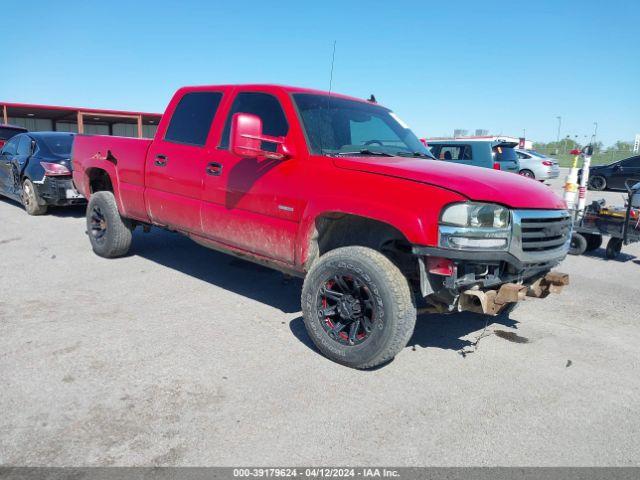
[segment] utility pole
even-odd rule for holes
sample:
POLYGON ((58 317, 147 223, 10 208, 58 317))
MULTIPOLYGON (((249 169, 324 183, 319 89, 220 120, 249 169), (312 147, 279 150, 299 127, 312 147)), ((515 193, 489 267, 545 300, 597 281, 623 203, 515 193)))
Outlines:
POLYGON ((555 154, 557 155, 559 150, 560 134, 561 129, 561 125, 562 117, 560 116, 556 116, 556 117, 558 121, 557 138, 555 154))

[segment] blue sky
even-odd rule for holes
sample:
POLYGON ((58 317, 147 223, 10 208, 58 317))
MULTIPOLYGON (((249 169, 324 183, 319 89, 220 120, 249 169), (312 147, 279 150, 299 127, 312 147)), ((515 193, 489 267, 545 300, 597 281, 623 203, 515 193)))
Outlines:
POLYGON ((209 1, 62 1, 11 2, 16 8, 2 8, 3 38, 3 72, 0 76, 0 100, 162 112, 175 89, 182 85, 228 83, 280 83, 328 90, 332 44, 337 41, 333 91, 365 98, 374 92, 379 102, 397 112, 420 137, 450 134, 454 128, 487 128, 493 133, 521 135, 524 128, 529 139, 548 141, 556 139, 557 115, 562 115, 562 135, 591 135, 597 120, 599 139, 608 144, 620 139, 631 141, 640 128, 640 1, 436 1, 325 1, 321 2, 209 1))

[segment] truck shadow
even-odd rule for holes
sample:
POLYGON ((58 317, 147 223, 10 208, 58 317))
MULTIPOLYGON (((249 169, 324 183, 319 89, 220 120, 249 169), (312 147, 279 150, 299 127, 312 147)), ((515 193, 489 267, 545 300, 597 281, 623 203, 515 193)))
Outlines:
MULTIPOLYGON (((135 232, 131 253, 237 294, 274 307, 285 313, 300 313, 300 297, 302 286, 302 280, 298 278, 287 278, 277 271, 200 246, 182 235, 155 228, 149 234, 143 234, 138 228, 135 232)), ((473 344, 473 339, 463 339, 471 334, 483 330, 488 317, 477 314, 464 312, 445 315, 437 314, 419 315, 414 333, 408 344, 412 348, 436 348, 459 351, 473 344)), ((302 343, 319 354, 315 346, 307 334, 302 317, 298 316, 288 324, 293 335, 302 343)), ((506 316, 488 318, 488 324, 515 328, 518 322, 506 316)))
POLYGON ((136 229, 130 254, 139 256, 232 292, 274 307, 285 313, 292 313, 300 311, 300 296, 302 281, 297 278, 288 278, 279 272, 226 254, 220 253, 197 244, 183 235, 153 228, 150 233, 144 234, 140 229, 136 229))
MULTIPOLYGON (((462 352, 465 347, 471 347, 474 343, 474 338, 462 339, 473 333, 482 331, 485 325, 500 325, 511 328, 517 328, 518 322, 506 316, 487 317, 483 315, 467 312, 448 314, 431 314, 418 316, 414 332, 407 345, 408 348, 416 349, 416 347, 425 348, 437 348, 462 352)), ((320 354, 308 335, 305 328, 302 316, 290 321, 290 329, 296 338, 308 347, 320 354)))

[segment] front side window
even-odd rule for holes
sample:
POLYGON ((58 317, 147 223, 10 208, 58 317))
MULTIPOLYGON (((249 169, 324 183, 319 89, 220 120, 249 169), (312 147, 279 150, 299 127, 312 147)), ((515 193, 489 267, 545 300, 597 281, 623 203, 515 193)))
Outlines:
POLYGON ((393 155, 417 155, 432 158, 431 154, 407 126, 390 110, 375 104, 318 94, 294 94, 293 98, 301 118, 310 149, 315 154, 335 155, 340 154, 368 154, 377 153, 393 155))
POLYGON ((183 96, 176 107, 165 135, 164 140, 169 142, 185 144, 197 146, 204 146, 214 118, 222 98, 222 93, 218 92, 191 92, 183 96))
POLYGON ((526 154, 522 152, 516 152, 519 159, 530 159, 531 157, 531 156, 526 154))
MULTIPOLYGON (((230 110, 225 126, 220 144, 220 148, 227 149, 229 146, 230 133, 233 116, 238 113, 246 113, 256 115, 262 120, 263 134, 269 136, 282 137, 287 135, 289 128, 285 114, 280 103, 277 98, 270 94, 255 92, 242 92, 237 95, 230 110)), ((263 142, 262 149, 269 151, 275 151, 275 145, 268 142, 263 142)))

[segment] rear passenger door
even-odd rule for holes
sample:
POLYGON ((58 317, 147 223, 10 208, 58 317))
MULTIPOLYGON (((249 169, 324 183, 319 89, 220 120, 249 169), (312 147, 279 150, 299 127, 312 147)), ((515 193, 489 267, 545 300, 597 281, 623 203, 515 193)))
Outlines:
POLYGON ((171 118, 163 133, 158 131, 158 136, 152 143, 147 155, 145 169, 145 200, 149 217, 156 223, 180 230, 196 233, 202 232, 200 213, 201 206, 202 186, 207 160, 211 157, 213 146, 208 143, 216 115, 223 98, 223 91, 213 90, 189 91, 174 99, 167 112, 172 112, 171 118))

